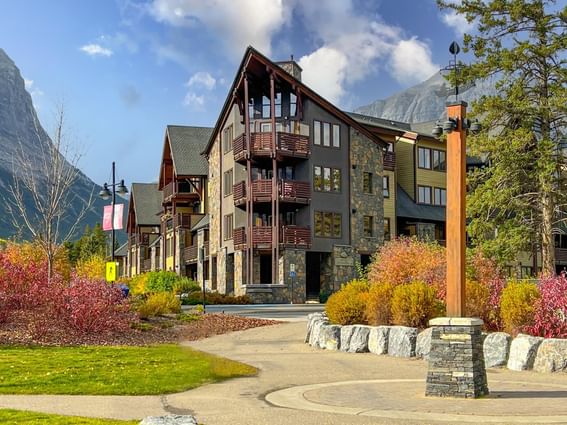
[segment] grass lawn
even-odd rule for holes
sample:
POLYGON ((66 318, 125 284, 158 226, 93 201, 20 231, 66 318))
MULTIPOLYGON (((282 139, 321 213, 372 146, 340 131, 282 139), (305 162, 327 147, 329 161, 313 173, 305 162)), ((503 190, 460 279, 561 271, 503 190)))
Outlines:
POLYGON ((96 395, 146 395, 172 393, 187 390, 204 384, 234 377, 255 375, 256 369, 247 365, 187 348, 174 345, 158 345, 147 347, 19 347, 4 346, 0 347, 0 394, 73 394, 96 395))
POLYGON ((24 411, 10 410, 0 409, 0 423, 4 424, 33 425, 135 425, 139 423, 139 421, 125 421, 101 419, 96 419, 71 416, 64 416, 39 413, 24 411))

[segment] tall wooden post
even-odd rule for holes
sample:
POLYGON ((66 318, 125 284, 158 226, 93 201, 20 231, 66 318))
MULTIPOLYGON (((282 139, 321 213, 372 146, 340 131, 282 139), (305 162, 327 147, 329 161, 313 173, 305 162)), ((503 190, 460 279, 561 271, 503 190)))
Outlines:
POLYGON ((456 128, 447 135, 447 194, 446 217, 446 244, 447 266, 447 287, 446 304, 448 317, 463 317, 465 313, 465 292, 466 242, 466 214, 465 210, 466 200, 466 130, 463 125, 463 121, 466 117, 467 102, 460 101, 447 103, 447 110, 448 118, 456 121, 456 128))

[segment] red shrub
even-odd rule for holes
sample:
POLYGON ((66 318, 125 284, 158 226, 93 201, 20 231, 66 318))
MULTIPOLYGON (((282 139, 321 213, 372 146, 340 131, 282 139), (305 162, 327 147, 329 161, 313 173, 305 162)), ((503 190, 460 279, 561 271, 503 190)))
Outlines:
POLYGON ((540 298, 535 307, 534 324, 526 329, 527 332, 533 335, 549 338, 567 338, 567 278, 564 273, 559 276, 547 277, 542 277, 539 283, 540 298))

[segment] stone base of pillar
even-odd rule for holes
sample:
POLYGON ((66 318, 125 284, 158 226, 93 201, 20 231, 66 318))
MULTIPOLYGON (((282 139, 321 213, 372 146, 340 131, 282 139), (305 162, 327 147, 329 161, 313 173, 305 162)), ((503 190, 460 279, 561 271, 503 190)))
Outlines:
POLYGON ((432 327, 431 348, 429 359, 429 367, 427 377, 426 396, 468 398, 476 398, 484 396, 489 394, 483 351, 483 341, 481 329, 483 323, 481 319, 471 318, 435 318, 428 323, 432 327))

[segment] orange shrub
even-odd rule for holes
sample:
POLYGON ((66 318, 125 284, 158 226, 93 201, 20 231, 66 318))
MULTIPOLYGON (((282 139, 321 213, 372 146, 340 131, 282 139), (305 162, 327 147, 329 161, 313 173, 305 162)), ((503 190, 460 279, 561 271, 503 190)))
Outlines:
POLYGON ((480 318, 487 324, 491 310, 490 305, 490 288, 475 281, 468 280, 466 281, 465 298, 466 302, 465 309, 467 317, 475 317, 480 318))
POLYGON ((330 296, 326 303, 325 308, 329 320, 333 323, 342 325, 359 324, 366 324, 365 309, 366 311, 366 301, 369 289, 369 285, 366 281, 360 280, 354 280, 344 285, 341 289, 330 296))
POLYGON ((389 325, 391 320, 391 304, 394 287, 394 285, 387 283, 371 284, 367 297, 366 308, 365 313, 368 324, 373 325, 389 325))
POLYGON ((395 287, 392 297, 392 320, 394 324, 399 325, 422 328, 427 328, 429 320, 441 314, 442 309, 442 305, 436 297, 435 289, 429 285, 423 282, 416 281, 412 283, 399 285, 395 287))
MULTIPOLYGON (((39 245, 33 242, 23 242, 21 243, 7 242, 4 253, 7 260, 15 264, 27 264, 31 263, 38 264, 44 264, 47 268, 47 257, 39 245)), ((54 274, 62 276, 64 280, 68 281, 70 277, 71 266, 68 257, 67 249, 61 246, 55 258, 53 269, 54 274)))
POLYGON ((93 255, 85 260, 79 259, 75 268, 77 276, 89 279, 105 279, 106 271, 106 261, 104 257, 100 255, 93 255))
POLYGON ((539 290, 535 284, 527 282, 511 282, 502 290, 501 303, 501 315, 504 327, 507 332, 514 335, 520 332, 524 332, 525 328, 533 325, 535 309, 540 296, 539 290))

